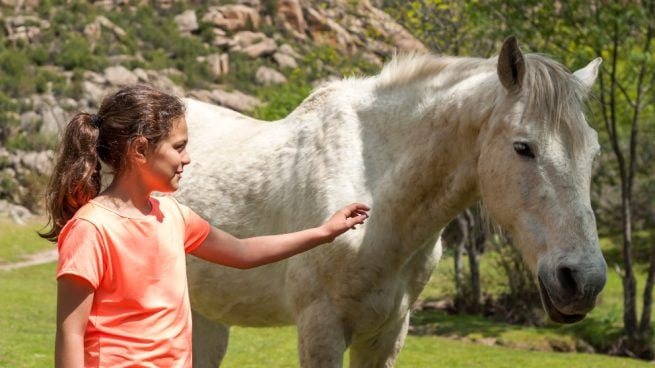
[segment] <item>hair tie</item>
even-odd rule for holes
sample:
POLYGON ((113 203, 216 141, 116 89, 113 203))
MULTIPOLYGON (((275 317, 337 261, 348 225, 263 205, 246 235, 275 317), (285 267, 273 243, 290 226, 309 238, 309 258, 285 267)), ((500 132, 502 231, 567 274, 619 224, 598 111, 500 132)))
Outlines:
POLYGON ((101 121, 100 117, 96 114, 91 114, 90 117, 92 125, 96 127, 97 128, 99 128, 100 122, 101 121))

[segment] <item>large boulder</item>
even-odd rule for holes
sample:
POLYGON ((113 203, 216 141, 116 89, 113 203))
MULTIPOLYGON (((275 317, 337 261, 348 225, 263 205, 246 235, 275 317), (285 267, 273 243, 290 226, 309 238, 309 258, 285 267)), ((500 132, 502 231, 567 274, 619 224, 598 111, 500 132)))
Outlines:
POLYGON ((253 29, 258 29, 261 21, 260 16, 257 10, 251 7, 239 4, 233 4, 235 5, 214 6, 209 8, 208 12, 203 16, 202 20, 213 24, 217 27, 229 31, 244 30, 252 26, 253 29))
POLYGON ((258 67, 255 77, 256 81, 260 84, 264 85, 268 85, 283 84, 287 82, 287 80, 285 76, 276 70, 265 66, 258 67))
POLYGON ((194 10, 188 10, 180 14, 175 17, 175 21, 177 25, 179 30, 182 34, 186 34, 188 35, 195 32, 199 30, 199 26, 197 20, 196 14, 194 10))

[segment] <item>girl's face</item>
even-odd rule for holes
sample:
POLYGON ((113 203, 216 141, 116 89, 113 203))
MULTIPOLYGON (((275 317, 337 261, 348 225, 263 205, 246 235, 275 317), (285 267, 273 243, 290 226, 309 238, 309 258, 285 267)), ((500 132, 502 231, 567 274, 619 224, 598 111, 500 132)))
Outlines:
POLYGON ((186 122, 184 117, 181 117, 172 123, 171 131, 166 137, 161 140, 153 150, 148 153, 145 164, 142 167, 143 178, 145 183, 152 191, 165 192, 172 192, 178 189, 182 173, 185 166, 190 163, 190 159, 186 149, 188 138, 188 131, 186 122))

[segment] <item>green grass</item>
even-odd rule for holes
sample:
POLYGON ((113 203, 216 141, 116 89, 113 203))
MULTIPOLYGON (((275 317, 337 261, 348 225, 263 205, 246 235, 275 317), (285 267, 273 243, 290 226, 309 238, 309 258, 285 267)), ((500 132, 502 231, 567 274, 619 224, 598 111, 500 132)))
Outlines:
POLYGON ((0 217, 0 264, 20 261, 27 255, 50 249, 53 249, 54 245, 48 241, 37 236, 36 232, 43 230, 47 220, 41 217, 35 217, 28 221, 26 225, 20 225, 16 224, 10 219, 4 217, 0 217))
MULTIPOLYGON (((543 352, 509 348, 500 346, 487 346, 436 336, 411 336, 407 337, 405 345, 398 358, 396 367, 401 368, 445 367, 454 368, 462 367, 499 368, 505 367, 512 368, 538 368, 601 367, 606 368, 617 367, 652 367, 649 363, 629 359, 589 354, 543 352)), ((222 366, 228 368, 259 368, 272 367, 289 368, 299 366, 295 352, 297 335, 293 327, 259 329, 234 327, 231 331, 230 346, 222 366)), ((347 354, 343 362, 348 363, 347 354)))
POLYGON ((56 298, 55 265, 53 263, 44 265, 25 268, 12 271, 0 271, 0 336, 0 367, 48 367, 53 365, 54 333, 55 329, 55 302, 56 298))
MULTIPOLYGON (((444 314, 415 314, 414 321, 419 322, 434 335, 409 335, 398 359, 397 367, 414 368, 439 366, 448 367, 617 367, 646 367, 652 364, 635 360, 597 355, 573 353, 559 353, 510 348, 506 346, 486 346, 472 342, 493 338, 501 345, 517 345, 520 341, 529 349, 546 349, 553 341, 573 343, 574 329, 554 327, 538 328, 501 324, 477 316, 451 316, 444 314), (445 336, 460 336, 456 340, 445 336)), ((9 271, 0 271, 0 360, 0 367, 52 367, 54 343, 56 288, 54 263, 9 271)), ((294 327, 257 329, 234 327, 232 331, 229 350, 222 367, 297 367, 296 344, 297 337, 294 327)), ((35 225, 19 227, 4 219, 0 219, 0 247, 8 259, 20 259, 22 254, 47 249, 52 246, 34 236, 35 225), (19 238, 22 246, 8 247, 6 242, 16 242, 19 238)), ((589 325, 607 325, 605 310, 614 308, 620 311, 622 306, 605 306, 605 303, 616 301, 615 289, 621 285, 614 280, 609 283, 601 305, 590 316, 589 325)), ((609 322, 620 324, 620 313, 618 320, 609 322)), ((437 270, 434 281, 438 281, 439 275, 437 270)), ((347 353, 344 362, 349 362, 347 353)))

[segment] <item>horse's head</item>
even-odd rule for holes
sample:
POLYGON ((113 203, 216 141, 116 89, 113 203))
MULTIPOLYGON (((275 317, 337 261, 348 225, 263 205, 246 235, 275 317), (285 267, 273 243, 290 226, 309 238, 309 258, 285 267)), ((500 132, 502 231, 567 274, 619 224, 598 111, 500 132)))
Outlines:
POLYGON ((607 266, 599 248, 595 218, 590 203, 590 182, 593 159, 599 149, 597 134, 585 121, 582 101, 596 78, 601 60, 597 58, 584 68, 572 74, 553 61, 538 55, 522 55, 514 38, 510 38, 504 44, 498 59, 497 73, 502 86, 498 88, 497 105, 480 135, 481 153, 478 163, 479 187, 484 204, 493 219, 510 232, 525 262, 537 277, 543 304, 551 319, 557 322, 570 323, 580 320, 594 307, 597 296, 606 282, 607 266))

